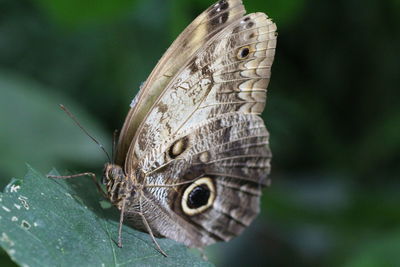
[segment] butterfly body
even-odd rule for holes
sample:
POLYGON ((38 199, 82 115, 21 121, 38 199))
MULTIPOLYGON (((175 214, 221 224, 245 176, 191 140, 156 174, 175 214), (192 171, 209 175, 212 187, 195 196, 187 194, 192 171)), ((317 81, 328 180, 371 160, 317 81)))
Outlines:
POLYGON ((270 168, 269 134, 259 114, 264 110, 267 88, 276 45, 276 26, 264 13, 255 13, 244 16, 245 10, 240 0, 221 0, 204 12, 189 25, 167 51, 149 77, 132 103, 119 138, 115 164, 105 164, 104 179, 110 201, 119 209, 123 211, 124 219, 136 228, 153 234, 159 237, 167 237, 192 247, 202 247, 218 241, 226 241, 239 234, 248 226, 259 212, 261 188, 268 183, 267 178, 270 168))

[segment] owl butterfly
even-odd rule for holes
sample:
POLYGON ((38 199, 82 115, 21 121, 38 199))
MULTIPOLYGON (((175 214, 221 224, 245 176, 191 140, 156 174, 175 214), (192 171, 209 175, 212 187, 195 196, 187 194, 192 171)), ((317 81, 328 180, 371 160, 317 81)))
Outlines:
POLYGON ((261 188, 269 183, 267 176, 270 170, 271 153, 268 144, 269 135, 260 114, 264 109, 266 96, 276 44, 276 25, 263 13, 246 14, 241 0, 221 0, 199 15, 178 37, 160 60, 133 101, 119 137, 114 162, 105 164, 103 181, 106 186, 108 199, 121 211, 119 241, 121 246, 121 221, 128 221, 134 228, 150 233, 151 237, 167 237, 191 247, 203 247, 218 241, 227 241, 241 233, 253 220, 259 212, 261 188))

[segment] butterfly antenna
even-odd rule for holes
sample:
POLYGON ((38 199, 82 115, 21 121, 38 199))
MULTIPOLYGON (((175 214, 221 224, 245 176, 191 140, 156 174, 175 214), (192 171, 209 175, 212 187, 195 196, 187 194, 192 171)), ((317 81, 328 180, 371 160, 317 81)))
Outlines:
POLYGON ((113 138, 112 153, 112 160, 113 158, 112 164, 114 164, 115 155, 117 143, 116 139, 117 140, 118 129, 117 129, 115 130, 114 130, 113 134, 113 138))
POLYGON ((102 144, 98 141, 81 125, 77 119, 64 105, 60 104, 60 108, 65 112, 85 134, 95 142, 106 155, 108 159, 109 162, 111 162, 111 159, 109 155, 102 144))

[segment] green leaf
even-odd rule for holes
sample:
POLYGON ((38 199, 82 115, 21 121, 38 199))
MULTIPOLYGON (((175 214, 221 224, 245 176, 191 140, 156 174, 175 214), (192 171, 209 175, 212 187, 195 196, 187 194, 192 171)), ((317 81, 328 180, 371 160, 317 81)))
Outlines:
POLYGON ((148 234, 137 231, 125 225, 123 229, 123 248, 119 248, 115 242, 118 235, 118 213, 115 208, 102 209, 100 203, 101 199, 92 182, 85 177, 67 180, 50 179, 30 168, 24 179, 13 179, 0 196, 0 244, 15 262, 23 266, 148 266, 210 266, 210 262, 205 262, 182 245, 167 239, 158 239, 159 244, 168 255, 168 257, 164 257, 157 251, 148 234))

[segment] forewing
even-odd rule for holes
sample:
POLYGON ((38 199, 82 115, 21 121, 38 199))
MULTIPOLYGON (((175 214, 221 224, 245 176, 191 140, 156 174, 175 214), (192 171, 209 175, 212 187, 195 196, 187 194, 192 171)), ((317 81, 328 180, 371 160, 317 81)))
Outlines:
POLYGON ((192 55, 209 40, 218 33, 225 27, 244 15, 245 11, 241 0, 222 0, 210 7, 200 15, 182 32, 165 53, 141 88, 131 105, 131 108, 125 120, 125 122, 120 134, 117 151, 116 160, 116 164, 123 165, 127 152, 139 125, 164 89, 178 71, 192 55))
POLYGON ((174 77, 159 97, 141 124, 133 140, 128 153, 129 161, 125 162, 125 169, 128 173, 138 167, 131 164, 138 161, 140 166, 152 160, 149 156, 149 151, 157 149, 161 152, 167 149, 174 141, 179 136, 193 128, 200 122, 228 113, 260 114, 264 109, 266 98, 266 90, 270 77, 270 71, 275 51, 276 41, 276 25, 263 13, 254 13, 241 18, 225 28, 207 42, 174 77))

